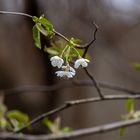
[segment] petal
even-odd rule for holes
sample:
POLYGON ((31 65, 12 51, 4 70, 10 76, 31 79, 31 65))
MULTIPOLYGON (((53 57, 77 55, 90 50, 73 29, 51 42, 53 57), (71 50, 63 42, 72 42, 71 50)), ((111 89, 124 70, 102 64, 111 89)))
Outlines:
POLYGON ((59 71, 55 72, 58 77, 63 77, 64 75, 64 71, 59 71))
POLYGON ((85 61, 89 63, 90 61, 91 60, 85 59, 85 61))
POLYGON ((67 72, 66 75, 68 78, 72 78, 74 76, 70 73, 72 72, 67 72))
POLYGON ((76 73, 75 69, 71 67, 70 68, 70 72, 76 73))
POLYGON ((81 65, 83 66, 81 67, 87 67, 88 65, 89 64, 85 61, 83 61, 81 65))
POLYGON ((55 61, 51 61, 51 65, 54 67, 56 67, 57 66, 55 61))
POLYGON ((76 60, 74 66, 74 68, 77 68, 75 69, 79 68, 80 65, 79 60, 76 60))

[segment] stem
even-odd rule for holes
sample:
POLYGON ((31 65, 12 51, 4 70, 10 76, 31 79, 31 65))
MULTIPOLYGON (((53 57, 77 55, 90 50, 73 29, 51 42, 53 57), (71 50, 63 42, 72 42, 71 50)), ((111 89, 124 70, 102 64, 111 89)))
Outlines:
POLYGON ((63 57, 64 52, 66 51, 69 46, 67 44, 66 46, 63 50, 60 56, 61 57, 63 57))
POLYGON ((81 57, 81 55, 80 54, 75 47, 72 47, 72 49, 74 49, 77 54, 80 59, 81 57))
POLYGON ((23 16, 31 18, 34 17, 30 15, 25 13, 18 12, 14 12, 4 11, 0 11, 0 14, 4 14, 17 15, 23 16))
POLYGON ((84 69, 88 77, 90 78, 94 85, 101 99, 104 100, 104 96, 101 91, 99 85, 95 79, 88 71, 85 67, 84 69))

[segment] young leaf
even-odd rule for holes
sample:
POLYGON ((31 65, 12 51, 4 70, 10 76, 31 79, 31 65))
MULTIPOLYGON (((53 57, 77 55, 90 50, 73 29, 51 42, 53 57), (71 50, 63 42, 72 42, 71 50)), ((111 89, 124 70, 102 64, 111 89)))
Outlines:
POLYGON ((72 130, 73 129, 69 127, 65 127, 61 129, 61 132, 66 133, 67 132, 71 132, 72 130))
POLYGON ((123 127, 119 129, 119 132, 120 136, 123 136, 125 132, 125 127, 124 129, 123 127))
POLYGON ((34 25, 32 30, 33 34, 33 40, 34 38, 35 46, 40 49, 41 49, 41 44, 40 35, 40 31, 38 30, 36 25, 34 25))
POLYGON ((133 68, 139 71, 140 71, 140 63, 134 63, 133 66, 133 68))
POLYGON ((0 129, 6 129, 8 124, 7 120, 3 117, 0 117, 0 129))
POLYGON ((39 17, 33 16, 32 19, 35 23, 37 23, 39 19, 37 18, 39 17))
POLYGON ((134 99, 128 99, 126 103, 126 106, 127 112, 130 112, 134 110, 134 99))
POLYGON ((41 32, 44 36, 48 36, 47 31, 41 26, 42 25, 38 23, 37 22, 36 27, 40 33, 41 32))
POLYGON ((54 132, 54 123, 50 120, 48 118, 44 118, 46 119, 43 119, 43 124, 44 122, 45 126, 47 126, 51 132, 54 132))
POLYGON ((39 18, 39 24, 40 22, 42 26, 43 24, 43 26, 47 32, 47 35, 50 37, 54 35, 54 30, 53 26, 47 19, 42 16, 39 18))
POLYGON ((28 115, 22 112, 15 110, 11 111, 8 111, 6 115, 10 122, 11 126, 9 128, 14 131, 16 131, 23 127, 23 126, 28 124, 29 123, 29 119, 28 115))
POLYGON ((29 119, 28 115, 24 113, 17 110, 11 110, 13 111, 8 111, 7 114, 7 118, 12 119, 14 119, 18 121, 18 122, 27 123, 29 122, 29 119))
POLYGON ((53 26, 47 19, 42 16, 39 18, 39 21, 45 28, 50 30, 53 31, 53 26))
POLYGON ((44 52, 46 52, 53 56, 55 55, 59 55, 59 50, 58 49, 60 48, 50 47, 45 47, 44 50, 44 52))
POLYGON ((70 40, 70 43, 74 45, 78 44, 82 42, 80 39, 72 37, 70 40))

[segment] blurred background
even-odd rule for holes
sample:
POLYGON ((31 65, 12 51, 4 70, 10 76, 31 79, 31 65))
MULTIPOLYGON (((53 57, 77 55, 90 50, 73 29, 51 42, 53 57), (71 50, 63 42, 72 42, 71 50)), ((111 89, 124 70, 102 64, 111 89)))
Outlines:
MULTIPOLYGON (((69 37, 76 37, 81 39, 85 43, 93 39, 94 26, 92 24, 93 20, 99 27, 96 43, 90 48, 89 53, 92 57, 90 64, 88 68, 95 78, 99 81, 107 82, 115 84, 122 85, 131 89, 140 90, 140 73, 136 71, 132 68, 132 64, 136 62, 140 62, 140 0, 90 0, 37 0, 0 0, 0 10, 23 12, 33 15, 40 15, 44 14, 53 24, 56 30, 69 37)), ((33 24, 31 20, 25 17, 12 15, 0 15, 0 82, 1 94, 3 93, 3 89, 18 87, 37 85, 51 85, 55 83, 68 81, 63 79, 58 79, 55 75, 53 69, 51 68, 48 56, 36 48, 34 46, 32 36, 32 28, 33 24)), ((19 109, 29 114, 32 118, 59 105, 64 103, 64 101, 69 100, 79 99, 92 97, 98 95, 94 87, 80 87, 75 88, 68 88, 53 92, 23 92, 20 94, 10 95, 5 97, 5 102, 9 109, 19 109)), ((59 114, 61 117, 63 126, 68 126, 75 129, 85 128, 117 121, 121 120, 121 116, 125 111, 123 101, 111 101, 106 102, 82 105, 66 110, 59 114)), ((80 140, 97 140, 95 139, 102 140, 120 140, 119 131, 115 131, 105 134, 101 134, 93 136, 78 138, 80 140)), ((140 126, 133 126, 135 127, 128 128, 125 134, 121 139, 126 140, 139 140, 140 136, 139 130, 140 126)), ((82 69, 77 71, 77 75, 73 80, 84 80, 88 78, 82 69)), ((101 90, 106 94, 121 94, 117 91, 101 90)), ((135 108, 139 108, 139 102, 135 108)))

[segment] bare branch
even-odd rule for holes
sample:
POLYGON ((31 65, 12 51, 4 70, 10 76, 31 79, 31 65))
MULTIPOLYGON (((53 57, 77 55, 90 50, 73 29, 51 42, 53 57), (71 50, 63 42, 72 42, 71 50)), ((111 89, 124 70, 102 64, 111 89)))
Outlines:
POLYGON ((104 133, 112 131, 120 128, 124 128, 129 127, 131 126, 140 124, 140 118, 136 119, 128 120, 116 122, 104 125, 102 125, 94 127, 82 129, 77 130, 70 132, 57 135, 52 134, 50 135, 28 135, 14 134, 1 132, 0 135, 0 139, 6 139, 8 138, 16 140, 16 139, 29 140, 61 140, 59 139, 63 140, 66 139, 77 138, 83 136, 87 136, 91 135, 104 133))
POLYGON ((136 99, 140 99, 140 95, 108 95, 104 96, 104 99, 103 99, 99 97, 95 97, 87 99, 75 100, 71 101, 67 101, 62 105, 57 108, 54 109, 50 111, 40 115, 34 119, 27 125, 23 127, 17 131, 14 132, 17 133, 21 132, 26 129, 29 127, 27 126, 30 126, 40 121, 46 117, 47 117, 62 111, 74 106, 87 103, 90 103, 102 101, 117 100, 123 100, 132 98, 136 99))
POLYGON ((87 75, 91 80, 93 84, 97 90, 97 91, 99 95, 102 100, 104 99, 104 97, 103 93, 102 93, 100 88, 96 80, 95 79, 89 72, 85 67, 84 69, 87 75))
POLYGON ((27 17, 32 18, 32 16, 28 14, 19 12, 15 12, 5 11, 0 11, 0 14, 4 14, 17 15, 23 16, 27 17))
POLYGON ((96 40, 96 36, 99 26, 98 28, 97 24, 93 23, 95 27, 94 35, 93 40, 92 39, 89 43, 85 44, 86 45, 82 47, 85 48, 83 55, 83 57, 85 57, 89 48, 96 40))

